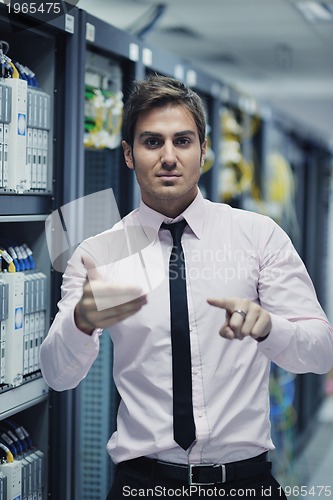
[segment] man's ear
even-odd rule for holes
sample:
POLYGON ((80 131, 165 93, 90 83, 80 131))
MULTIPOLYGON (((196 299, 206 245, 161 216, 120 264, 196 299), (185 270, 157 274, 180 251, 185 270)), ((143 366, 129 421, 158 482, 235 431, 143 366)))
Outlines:
POLYGON ((201 168, 202 168, 205 162, 205 158, 207 146, 207 140, 206 138, 201 147, 201 168))
POLYGON ((134 169, 134 163, 133 159, 132 148, 127 142, 123 140, 121 144, 123 149, 125 161, 128 168, 133 169, 134 169))

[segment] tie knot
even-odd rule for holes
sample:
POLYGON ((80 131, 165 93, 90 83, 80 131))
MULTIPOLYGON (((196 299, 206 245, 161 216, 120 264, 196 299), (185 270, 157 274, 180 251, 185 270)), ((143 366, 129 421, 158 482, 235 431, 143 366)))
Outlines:
POLYGON ((187 226, 187 223, 185 219, 184 219, 180 221, 179 222, 170 224, 162 223, 161 228, 169 230, 172 236, 174 245, 176 245, 180 243, 182 235, 186 226, 187 226))

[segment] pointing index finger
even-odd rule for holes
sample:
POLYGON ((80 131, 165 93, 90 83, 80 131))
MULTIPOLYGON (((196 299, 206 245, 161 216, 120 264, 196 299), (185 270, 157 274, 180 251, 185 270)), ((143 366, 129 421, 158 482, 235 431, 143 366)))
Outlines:
POLYGON ((235 303, 236 303, 235 299, 230 299, 223 298, 219 299, 207 299, 207 301, 210 305, 224 309, 228 312, 231 313, 235 310, 235 303))

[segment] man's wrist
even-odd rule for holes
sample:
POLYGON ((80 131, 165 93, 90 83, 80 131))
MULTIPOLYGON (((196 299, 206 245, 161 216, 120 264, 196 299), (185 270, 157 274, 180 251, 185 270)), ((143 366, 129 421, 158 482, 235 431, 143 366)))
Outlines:
POLYGON ((83 310, 82 303, 81 299, 77 304, 74 311, 74 320, 77 327, 80 330, 84 333, 89 335, 93 335, 92 334, 96 327, 89 321, 85 314, 83 310))

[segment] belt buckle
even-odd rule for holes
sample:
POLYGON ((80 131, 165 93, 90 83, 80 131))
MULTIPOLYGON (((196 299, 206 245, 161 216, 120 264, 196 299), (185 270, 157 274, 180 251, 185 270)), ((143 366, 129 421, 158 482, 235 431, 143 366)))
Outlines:
POLYGON ((212 483, 204 482, 206 483, 194 482, 193 480, 193 476, 194 472, 192 471, 196 468, 207 467, 221 467, 221 483, 225 483, 226 481, 226 468, 224 464, 218 464, 209 463, 205 464, 189 464, 188 473, 188 483, 190 486, 195 485, 193 486, 200 485, 212 485, 216 483, 212 483))

